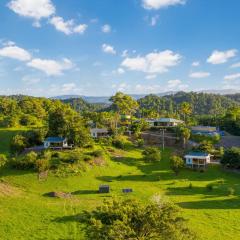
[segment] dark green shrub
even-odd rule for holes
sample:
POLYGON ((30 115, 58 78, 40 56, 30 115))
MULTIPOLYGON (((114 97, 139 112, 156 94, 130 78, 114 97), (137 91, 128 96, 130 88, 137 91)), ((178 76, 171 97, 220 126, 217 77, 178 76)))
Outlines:
POLYGON ((10 148, 12 153, 20 153, 26 148, 28 143, 26 138, 24 136, 20 135, 15 135, 12 139, 10 144, 10 148))
POLYGON ((102 150, 96 150, 91 153, 91 155, 95 157, 102 157, 104 153, 103 152, 102 150))
POLYGON ((235 189, 231 187, 230 186, 227 190, 228 195, 231 196, 235 194, 235 189))
POLYGON ((206 187, 208 191, 212 191, 213 189, 213 184, 209 183, 211 184, 207 184, 206 187))
POLYGON ((160 161, 161 159, 161 153, 159 149, 155 147, 147 147, 143 152, 143 154, 142 152, 145 161, 150 162, 160 161))

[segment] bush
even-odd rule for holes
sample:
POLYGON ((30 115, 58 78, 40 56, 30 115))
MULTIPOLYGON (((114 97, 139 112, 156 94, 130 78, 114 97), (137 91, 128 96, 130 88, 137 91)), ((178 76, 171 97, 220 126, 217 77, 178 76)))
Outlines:
POLYGON ((136 143, 137 147, 141 148, 142 147, 144 146, 144 140, 142 139, 137 139, 136 143))
POLYGON ((177 176, 179 173, 181 168, 182 169, 184 166, 184 162, 182 158, 178 156, 172 156, 170 159, 170 166, 171 168, 175 173, 177 176))
POLYGON ((12 140, 10 144, 10 148, 12 153, 20 153, 26 148, 27 144, 27 140, 24 136, 20 135, 15 135, 12 139, 12 140))
POLYGON ((117 147, 115 148, 124 149, 128 149, 132 147, 133 145, 131 141, 130 142, 126 136, 122 136, 120 135, 116 137, 115 137, 112 142, 113 146, 117 147))
POLYGON ((145 161, 150 162, 160 161, 161 159, 161 153, 159 149, 155 147, 149 147, 145 148, 145 149, 142 154, 143 154, 144 158, 145 161))
POLYGON ((212 191, 213 190, 213 186, 210 182, 210 184, 207 184, 206 187, 208 191, 212 191))
POLYGON ((235 194, 235 189, 231 187, 229 187, 227 191, 229 196, 231 196, 235 194))
POLYGON ((96 150, 91 153, 91 155, 95 157, 102 157, 104 153, 103 152, 102 150, 96 150))
POLYGON ((7 161, 7 159, 5 155, 4 154, 0 154, 0 168, 5 166, 5 165, 7 161))
POLYGON ((196 235, 191 232, 187 226, 186 221, 180 214, 180 209, 172 203, 161 200, 157 195, 152 201, 145 204, 143 204, 135 200, 129 199, 122 201, 117 200, 105 201, 103 206, 98 207, 97 209, 90 212, 86 211, 81 214, 79 218, 85 229, 86 239, 114 239, 118 240, 123 239, 168 239, 175 240, 186 239, 191 240, 196 239, 196 235))
POLYGON ((36 161, 35 168, 38 172, 43 172, 49 169, 50 168, 49 159, 45 158, 45 159, 43 158, 41 159, 39 159, 36 161))
POLYGON ((191 184, 190 182, 188 188, 191 189, 193 188, 192 182, 191 184))
POLYGON ((36 160, 37 162, 37 156, 38 156, 35 152, 31 152, 23 156, 21 156, 14 158, 11 159, 10 164, 12 167, 20 170, 33 169, 35 168, 36 160))
POLYGON ((225 166, 230 168, 234 168, 239 169, 240 167, 240 148, 233 147, 229 149, 226 149, 221 160, 221 163, 225 166))

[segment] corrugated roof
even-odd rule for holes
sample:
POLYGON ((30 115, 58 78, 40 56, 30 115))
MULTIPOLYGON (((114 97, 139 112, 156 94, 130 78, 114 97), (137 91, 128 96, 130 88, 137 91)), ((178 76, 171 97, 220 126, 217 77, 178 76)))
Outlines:
POLYGON ((187 154, 185 155, 191 156, 202 157, 206 157, 210 154, 203 152, 190 152, 187 154))
POLYGON ((55 142, 56 143, 63 142, 67 139, 66 138, 60 137, 49 137, 45 139, 45 141, 54 143, 55 142))

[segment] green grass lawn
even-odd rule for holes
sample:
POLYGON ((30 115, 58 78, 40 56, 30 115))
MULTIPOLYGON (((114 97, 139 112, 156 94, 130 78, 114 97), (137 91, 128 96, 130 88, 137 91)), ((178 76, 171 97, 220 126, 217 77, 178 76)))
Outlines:
POLYGON ((1 177, 12 189, 11 193, 2 194, 0 189, 0 239, 83 239, 83 234, 76 220, 76 216, 83 210, 92 209, 103 202, 104 199, 108 199, 112 197, 134 197, 146 202, 154 195, 160 194, 178 204, 182 209, 182 213, 189 221, 189 226, 198 233, 200 239, 217 240, 234 239, 240 239, 240 175, 232 173, 225 173, 217 166, 213 166, 203 173, 186 170, 182 171, 177 178, 169 168, 169 157, 171 150, 169 149, 164 152, 162 162, 148 164, 142 161, 141 156, 141 150, 137 149, 132 150, 122 153, 123 157, 110 157, 107 161, 107 166, 101 167, 88 167, 87 171, 78 176, 72 176, 65 178, 56 177, 51 174, 46 181, 38 182, 36 173, 26 171, 4 170, 1 177), (44 196, 47 193, 52 191, 60 191, 73 193, 73 198, 69 199, 57 199, 44 196), (98 185, 103 183, 109 184, 111 187, 111 194, 97 194, 98 185), (134 192, 128 196, 121 193, 121 189, 128 187, 133 188, 134 192), (235 190, 235 196, 228 196, 228 188, 232 186, 235 190), (214 186, 212 192, 205 187, 211 182, 214 186), (192 188, 188 188, 190 183, 192 183, 192 188))

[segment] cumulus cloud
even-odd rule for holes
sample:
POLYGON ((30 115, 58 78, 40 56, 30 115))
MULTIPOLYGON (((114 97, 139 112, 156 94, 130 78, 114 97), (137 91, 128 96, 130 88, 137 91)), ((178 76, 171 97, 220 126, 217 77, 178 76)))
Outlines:
POLYGON ((229 49, 231 50, 224 51, 220 51, 216 50, 211 54, 207 60, 208 63, 215 64, 220 64, 225 63, 230 59, 236 56, 237 52, 237 50, 235 49, 229 49))
POLYGON ((116 52, 116 51, 113 46, 107 44, 103 44, 102 47, 102 51, 109 54, 114 54, 115 56, 116 52))
POLYGON ((65 21, 64 20, 63 18, 58 16, 55 16, 50 19, 50 24, 52 24, 56 29, 57 30, 66 34, 67 35, 73 34, 74 33, 78 33, 83 34, 87 28, 87 25, 85 24, 75 25, 74 21, 73 19, 65 21))
POLYGON ((9 2, 7 6, 13 11, 17 14, 21 16, 35 19, 37 22, 42 18, 47 18, 54 14, 55 12, 55 7, 51 1, 52 0, 13 0, 9 2))
POLYGON ((231 68, 240 68, 240 62, 238 62, 236 63, 231 65, 231 68))
POLYGON ((62 91, 64 92, 68 92, 74 90, 76 88, 76 84, 74 83, 66 83, 62 85, 62 91))
POLYGON ((240 79, 240 73, 235 73, 237 74, 226 75, 224 78, 224 80, 228 80, 229 81, 233 80, 240 79))
POLYGON ((150 80, 150 79, 154 79, 158 76, 155 74, 151 74, 153 75, 147 75, 145 78, 145 79, 150 80))
POLYGON ((194 61, 192 64, 193 68, 194 67, 200 66, 200 62, 198 61, 194 61))
POLYGON ((74 67, 73 63, 68 59, 64 59, 61 61, 62 62, 49 59, 45 59, 35 58, 36 59, 32 59, 29 63, 28 61, 27 66, 37 69, 44 72, 49 76, 55 76, 62 75, 63 73, 63 71, 68 70, 74 67))
POLYGON ((76 33, 83 34, 86 30, 88 26, 87 24, 80 24, 78 25, 73 28, 73 32, 76 33))
POLYGON ((170 50, 164 50, 166 51, 158 52, 153 52, 148 54, 144 56, 138 56, 134 58, 130 58, 128 57, 123 60, 121 64, 124 67, 130 70, 135 71, 139 71, 152 74, 168 72, 170 67, 176 66, 180 61, 181 57, 182 56, 170 50))
POLYGON ((210 76, 211 74, 208 72, 192 72, 194 73, 190 73, 189 77, 194 78, 205 78, 210 76))
POLYGON ((128 50, 123 50, 122 55, 121 53, 121 57, 125 57, 124 58, 128 56, 128 50))
POLYGON ((105 33, 110 33, 111 31, 111 26, 108 24, 106 24, 102 26, 102 32, 105 33))
POLYGON ((15 45, 11 45, 15 43, 11 42, 11 44, 1 49, 0 50, 0 56, 15 59, 22 61, 29 61, 31 58, 31 54, 26 50, 15 45))
POLYGON ((186 0, 142 0, 142 4, 145 9, 155 9, 155 10, 168 7, 171 6, 177 5, 181 4, 179 5, 184 5, 186 2, 186 0))

